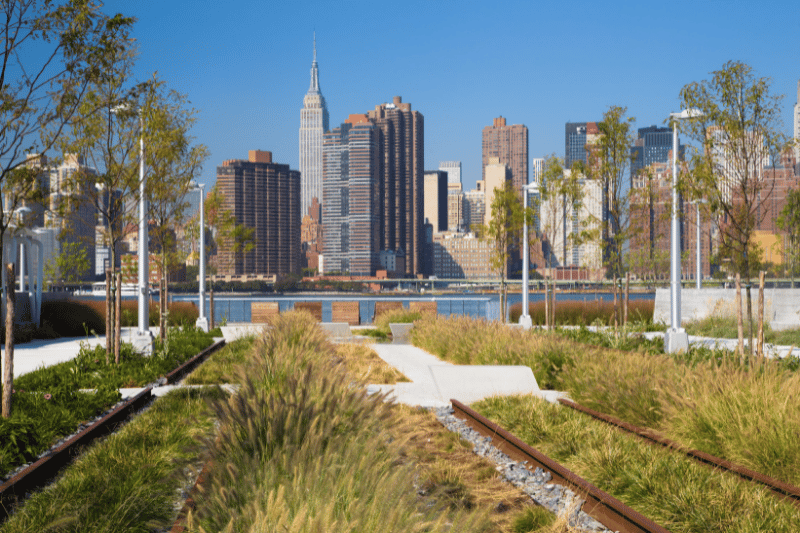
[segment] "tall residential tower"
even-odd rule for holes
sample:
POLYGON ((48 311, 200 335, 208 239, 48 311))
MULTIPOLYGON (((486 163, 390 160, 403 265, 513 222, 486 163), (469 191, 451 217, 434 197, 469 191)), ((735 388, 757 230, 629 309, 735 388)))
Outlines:
POLYGON ((528 128, 523 124, 507 125, 505 117, 499 117, 494 119, 492 126, 486 126, 482 131, 482 179, 486 180, 486 168, 489 164, 489 158, 495 157, 499 159, 499 163, 507 165, 510 169, 512 182, 515 190, 521 193, 523 185, 527 185, 529 176, 528 128))
POLYGON ((304 216, 312 203, 312 198, 316 197, 321 203, 322 199, 322 187, 323 165, 322 157, 323 147, 323 135, 329 128, 329 118, 325 100, 320 90, 319 81, 319 72, 316 57, 316 43, 314 38, 314 52, 311 70, 311 80, 309 89, 303 100, 304 104, 301 114, 301 123, 299 133, 299 168, 301 175, 301 190, 300 217, 304 216))

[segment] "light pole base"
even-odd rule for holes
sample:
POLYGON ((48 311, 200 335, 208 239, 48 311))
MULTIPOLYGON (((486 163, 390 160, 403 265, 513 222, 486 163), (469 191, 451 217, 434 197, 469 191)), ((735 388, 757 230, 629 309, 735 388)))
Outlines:
POLYGON ((208 319, 204 317, 201 317, 196 320, 196 327, 202 330, 203 332, 208 333, 209 331, 209 324, 208 319))
POLYGON ((689 347, 687 332, 682 328, 672 329, 674 328, 670 328, 665 332, 664 343, 664 349, 666 353, 674 353, 687 352, 689 347))
POLYGON ((134 351, 143 355, 148 356, 152 355, 153 351, 153 335, 148 329, 145 333, 137 330, 133 335, 131 341, 134 351))
POLYGON ((521 315, 519 319, 519 323, 523 328, 527 330, 531 329, 532 325, 532 319, 530 315, 521 315))

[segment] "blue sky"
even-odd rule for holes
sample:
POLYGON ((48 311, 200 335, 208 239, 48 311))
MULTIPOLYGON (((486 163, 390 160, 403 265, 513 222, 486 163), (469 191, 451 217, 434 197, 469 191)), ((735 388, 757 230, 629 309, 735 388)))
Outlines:
POLYGON ((501 114, 510 123, 528 126, 530 158, 554 154, 564 157, 564 122, 598 120, 610 105, 626 106, 639 127, 662 123, 671 111, 678 111, 680 87, 706 78, 729 60, 740 60, 752 66, 758 76, 772 78, 773 93, 786 95, 783 101, 784 130, 791 135, 792 113, 800 71, 800 0, 590 1, 426 1, 384 2, 349 0, 326 2, 227 1, 117 0, 106 2, 105 12, 118 12, 138 18, 134 31, 140 54, 136 68, 137 78, 144 79, 156 72, 171 87, 187 95, 199 113, 194 136, 211 150, 200 181, 213 185, 217 166, 227 159, 246 158, 249 149, 271 150, 275 161, 298 168, 298 132, 302 100, 309 86, 313 34, 316 30, 321 89, 328 105, 332 128, 354 113, 362 113, 398 94, 425 116, 425 168, 434 169, 442 160, 461 160, 464 188, 472 188, 481 171, 481 129, 501 114))

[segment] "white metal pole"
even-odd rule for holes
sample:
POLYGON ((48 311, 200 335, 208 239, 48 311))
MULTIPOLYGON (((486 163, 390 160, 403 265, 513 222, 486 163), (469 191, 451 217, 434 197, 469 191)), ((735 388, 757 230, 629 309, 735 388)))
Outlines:
POLYGON ((523 216, 523 273, 522 310, 522 316, 526 318, 529 314, 529 306, 528 302, 529 296, 529 242, 528 237, 527 214, 529 199, 528 200, 529 191, 527 187, 523 186, 524 211, 523 216))
POLYGON ((138 307, 138 328, 140 334, 147 334, 149 330, 149 304, 148 300, 149 294, 148 288, 149 284, 148 238, 147 215, 145 184, 145 175, 144 126, 141 108, 139 112, 140 126, 140 197, 139 214, 138 279, 139 284, 138 307))
POLYGON ((203 184, 199 184, 200 198, 200 212, 199 261, 199 317, 204 320, 205 317, 205 238, 204 215, 204 199, 203 184))
POLYGON ((673 164, 672 197, 671 240, 671 266, 670 270, 671 276, 671 328, 675 330, 679 329, 681 324, 680 313, 680 241, 678 211, 678 196, 677 183, 678 179, 677 166, 678 137, 677 130, 677 120, 672 120, 673 132, 673 164))

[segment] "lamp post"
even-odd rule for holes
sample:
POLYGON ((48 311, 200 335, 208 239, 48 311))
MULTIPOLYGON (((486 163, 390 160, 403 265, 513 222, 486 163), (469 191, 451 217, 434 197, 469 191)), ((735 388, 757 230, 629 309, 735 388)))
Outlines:
POLYGON ((196 322, 196 326, 205 332, 209 332, 209 322, 205 315, 205 236, 204 213, 204 195, 203 184, 197 184, 193 182, 192 184, 195 190, 199 190, 200 195, 199 212, 200 210, 199 229, 199 303, 198 307, 199 311, 199 316, 196 322))
POLYGON ((519 319, 519 323, 524 328, 529 330, 532 326, 532 320, 529 314, 529 305, 528 301, 529 297, 529 244, 528 237, 527 214, 529 199, 529 191, 537 187, 539 187, 535 182, 522 186, 523 192, 523 263, 522 300, 522 312, 519 319))
MULTIPOLYGON (((145 186, 145 169, 144 126, 142 108, 136 110, 139 119, 140 131, 139 193, 139 225, 138 248, 138 330, 133 340, 134 347, 137 351, 147 354, 152 354, 153 336, 149 329, 149 274, 147 208, 147 202, 145 186)), ((114 114, 132 109, 127 103, 111 108, 114 114)))
POLYGON ((679 120, 702 116, 702 112, 695 109, 687 109, 677 113, 670 114, 673 131, 673 148, 672 211, 671 225, 670 268, 671 281, 670 296, 671 309, 670 318, 670 326, 665 333, 665 352, 672 353, 688 350, 688 336, 681 326, 681 292, 680 277, 681 273, 680 260, 680 231, 678 206, 679 196, 677 187, 678 183, 677 161, 678 153, 678 137, 677 128, 679 120))

